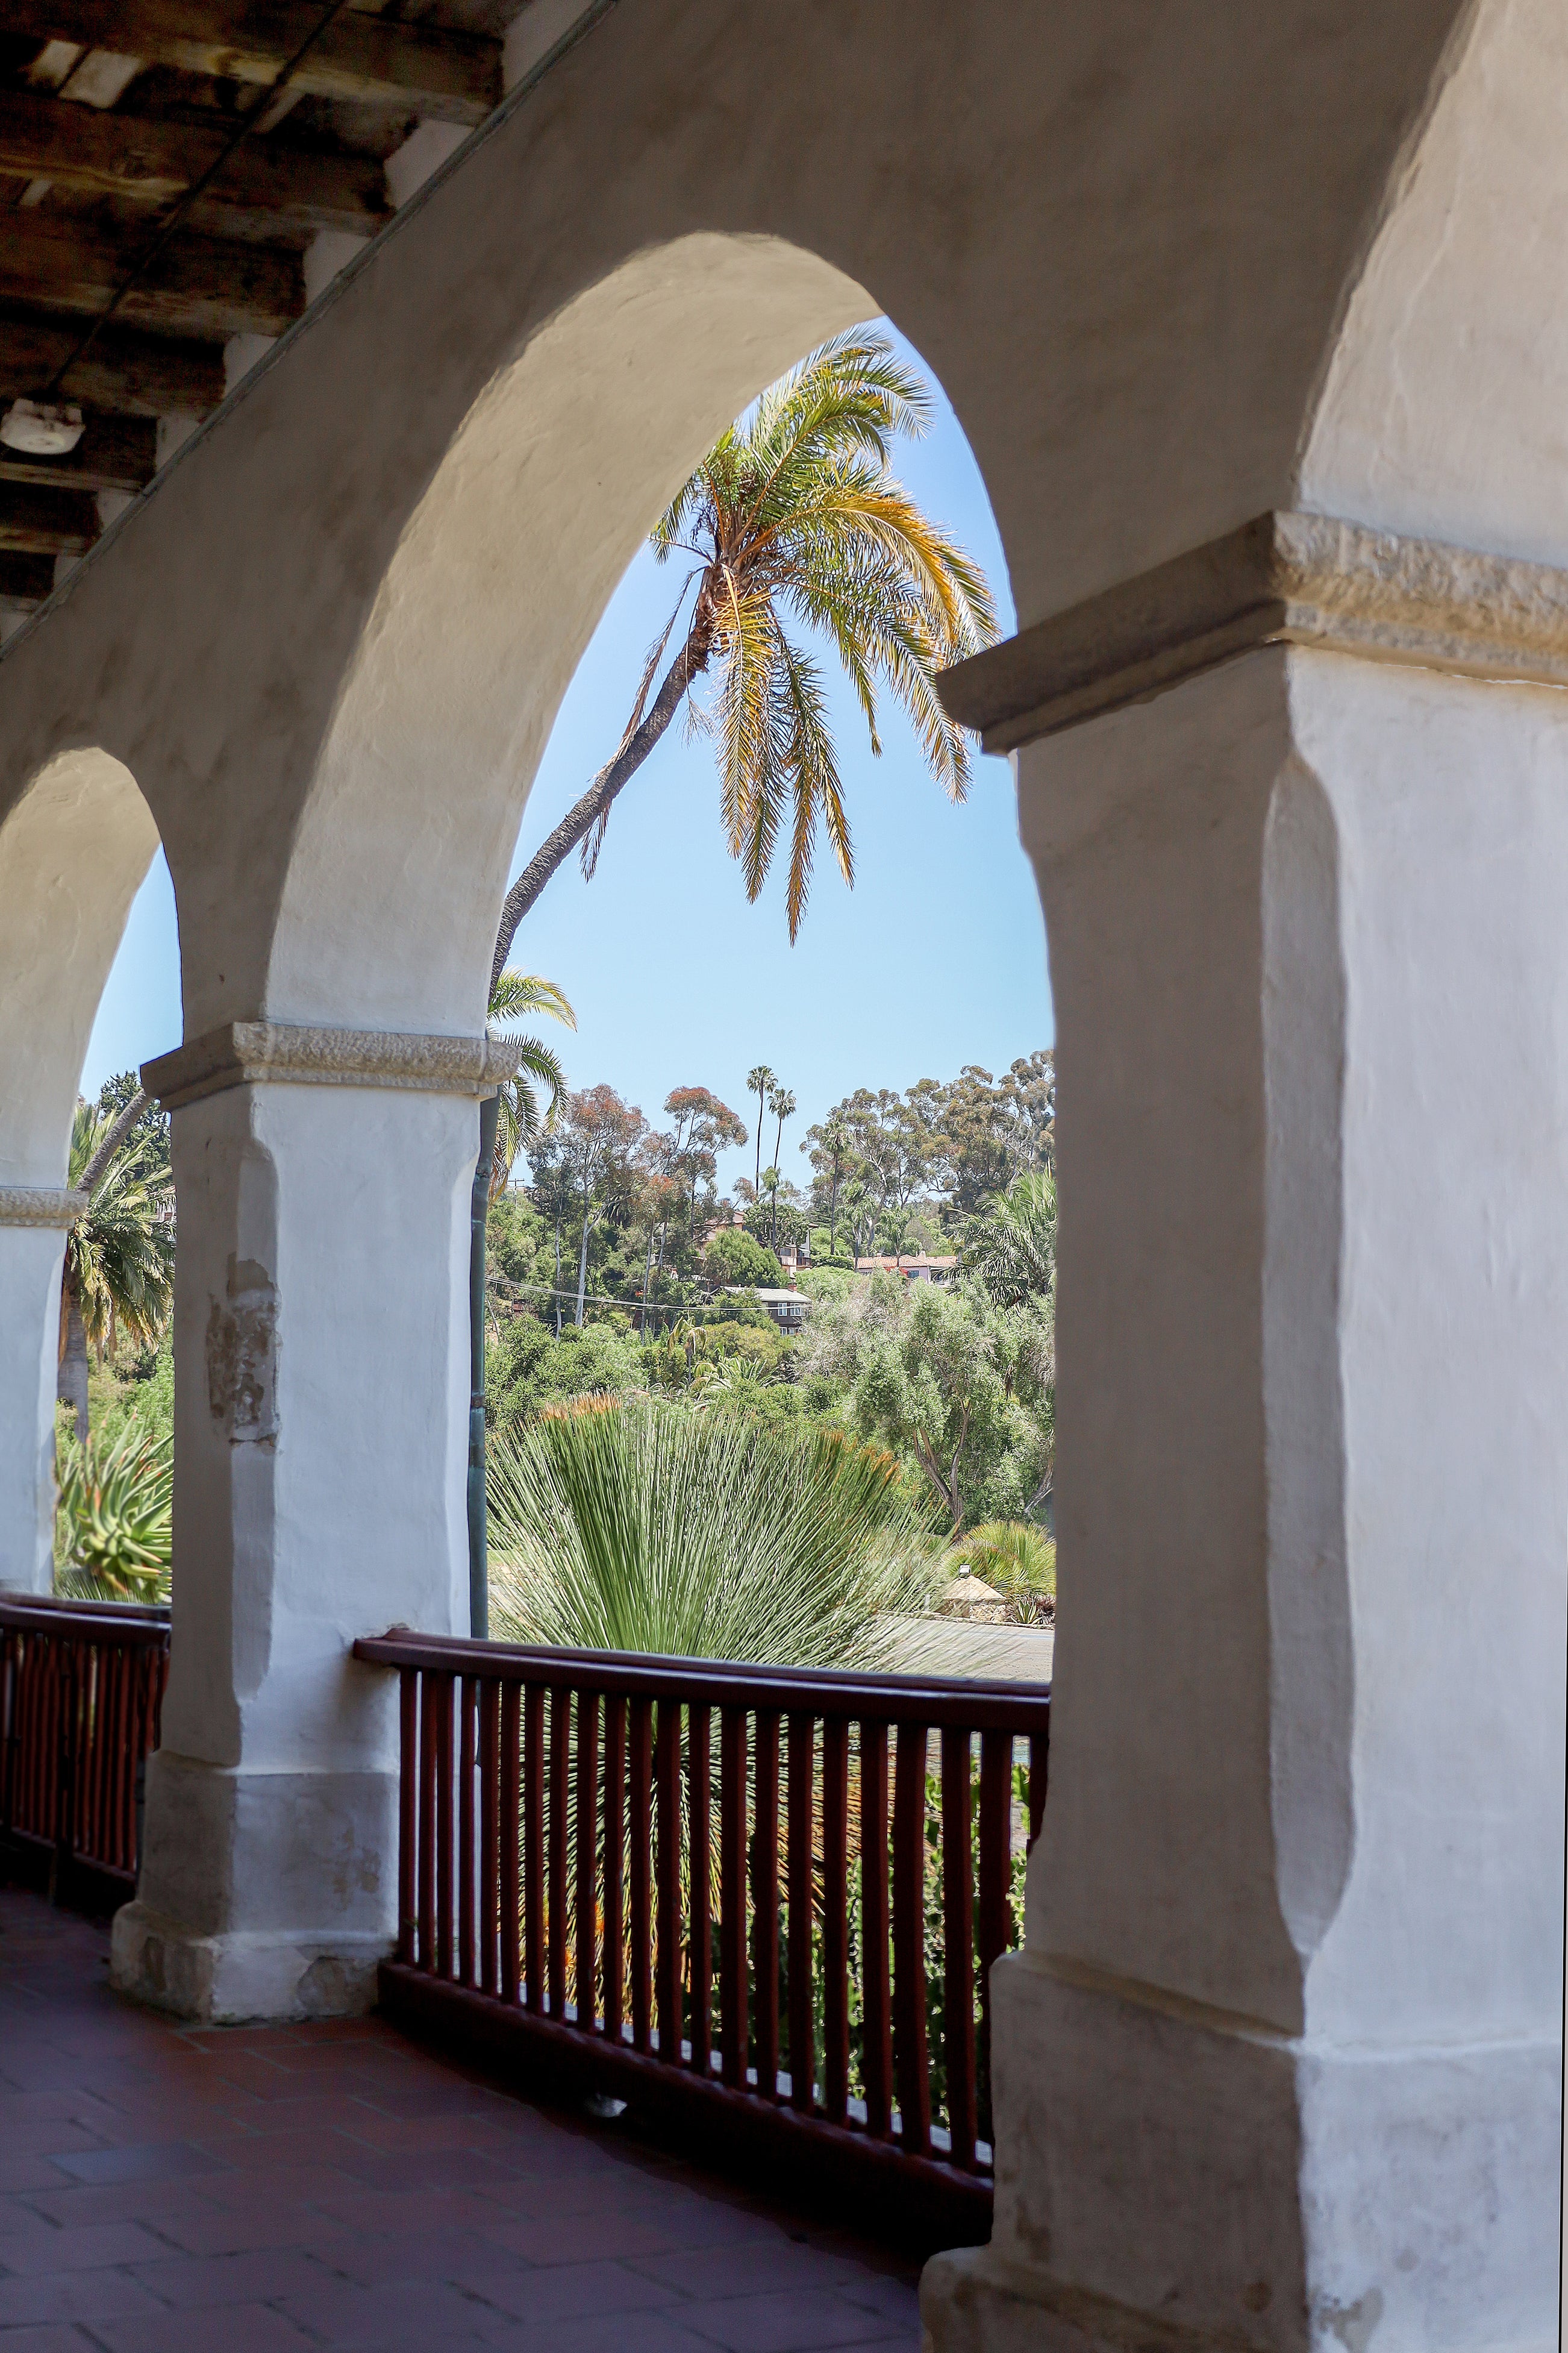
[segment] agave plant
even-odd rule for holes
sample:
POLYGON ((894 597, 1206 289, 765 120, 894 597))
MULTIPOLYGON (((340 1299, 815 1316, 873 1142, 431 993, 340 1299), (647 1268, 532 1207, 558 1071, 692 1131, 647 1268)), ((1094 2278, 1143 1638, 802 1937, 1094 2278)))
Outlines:
POLYGON ((172 1553, 173 1439, 155 1435, 132 1419, 108 1443, 61 1437, 58 1456, 58 1512, 56 1536, 62 1554, 60 1589, 79 1597, 151 1601, 168 1597, 172 1553))
POLYGON ((930 1609, 937 1581, 936 1547, 923 1507, 908 1493, 897 1460, 836 1434, 778 1432, 741 1418, 709 1414, 669 1400, 594 1398, 591 1410, 563 1410, 497 1435, 488 1459, 493 1623, 504 1640, 794 1665, 879 1666, 887 1659, 894 1620, 930 1609))

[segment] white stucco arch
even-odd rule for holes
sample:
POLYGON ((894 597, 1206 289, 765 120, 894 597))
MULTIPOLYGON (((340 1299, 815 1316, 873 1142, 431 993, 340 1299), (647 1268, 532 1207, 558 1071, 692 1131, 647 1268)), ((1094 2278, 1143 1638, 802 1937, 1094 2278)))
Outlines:
POLYGON ((66 1155, 81 1070, 98 1006, 133 899, 159 847, 156 823, 128 766, 98 746, 60 753, 43 766, 0 824, 0 1186, 60 1187, 65 1182, 66 1155))
POLYGON ((267 983, 268 1005, 277 1019, 304 1018, 323 1003, 367 1027, 472 1033, 481 1027, 496 919, 524 801, 562 695, 616 584, 671 493, 714 436, 765 385, 829 333, 877 311, 875 300, 833 267, 775 238, 694 236, 638 253, 542 326, 479 395, 399 540, 346 677, 293 846, 267 983))
POLYGON ((32 777, 0 825, 0 1586, 47 1590, 52 1572, 54 1412, 59 1328, 59 1292, 68 1200, 64 1194, 72 1118, 92 1023, 132 899, 157 849, 157 827, 128 766, 98 745, 60 753, 32 777))

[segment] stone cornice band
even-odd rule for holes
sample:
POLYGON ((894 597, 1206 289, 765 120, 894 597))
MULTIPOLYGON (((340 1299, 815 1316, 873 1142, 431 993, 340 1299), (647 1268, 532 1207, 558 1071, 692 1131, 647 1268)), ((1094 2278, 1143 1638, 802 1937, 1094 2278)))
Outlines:
POLYGON ((986 752, 1003 753, 1157 693, 1249 649, 1274 644, 1295 644, 1499 681, 1568 685, 1568 571, 1405 536, 1321 515, 1278 511, 1048 618, 942 673, 938 690, 951 716, 980 733, 986 752))
POLYGON ((37 1228, 68 1228, 86 1210, 89 1197, 83 1192, 56 1188, 0 1186, 0 1226, 17 1226, 37 1228))
POLYGON ((258 1022, 225 1024, 142 1067, 142 1083, 167 1111, 240 1085, 265 1082, 390 1089, 485 1097, 517 1071, 520 1050, 515 1042, 488 1039, 364 1031, 258 1022))

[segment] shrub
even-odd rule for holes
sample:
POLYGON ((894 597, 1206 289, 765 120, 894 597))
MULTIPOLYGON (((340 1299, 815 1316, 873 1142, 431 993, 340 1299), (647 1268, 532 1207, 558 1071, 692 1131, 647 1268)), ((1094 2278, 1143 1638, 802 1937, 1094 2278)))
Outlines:
POLYGON ((923 1508, 910 1499, 893 1460, 837 1435, 769 1426, 755 1418, 641 1398, 563 1414, 512 1429, 493 1442, 489 1456, 493 1622, 508 1640, 784 1664, 877 1665, 886 1655, 889 1617, 928 1609, 936 1586, 935 1546, 923 1508))

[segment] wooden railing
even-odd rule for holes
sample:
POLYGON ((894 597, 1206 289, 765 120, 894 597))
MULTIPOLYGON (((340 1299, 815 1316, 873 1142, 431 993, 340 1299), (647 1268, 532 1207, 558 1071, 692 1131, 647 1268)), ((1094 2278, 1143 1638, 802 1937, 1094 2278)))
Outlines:
POLYGON ((171 1640, 168 1609, 108 1603, 68 1602, 0 1594, 0 1856, 14 1873, 49 1889, 58 1900, 110 1909, 133 1894, 139 1862, 140 1793, 145 1757, 156 1746, 171 1640))
POLYGON ((397 1630, 354 1653, 401 1673, 400 1930, 396 1959, 383 1970, 383 2007, 410 2023, 515 2056, 531 2086, 618 2095, 708 2155, 745 2151, 768 2172, 883 2201, 912 2236, 984 2238, 990 2220, 989 1967, 1021 1934, 1023 1860, 1045 1806, 1050 1695, 1042 1686, 826 1672, 420 1638, 397 1630))

